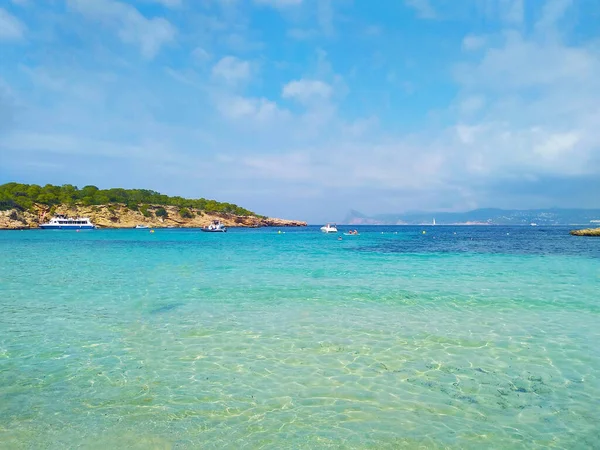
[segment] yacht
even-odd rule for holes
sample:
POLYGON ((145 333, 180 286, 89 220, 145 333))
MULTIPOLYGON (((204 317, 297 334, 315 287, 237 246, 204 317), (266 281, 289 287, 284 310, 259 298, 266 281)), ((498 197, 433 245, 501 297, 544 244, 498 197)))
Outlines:
POLYGON ((327 233, 337 233, 338 231, 335 224, 331 224, 329 223, 319 229, 322 230, 320 231, 327 233))
POLYGON ((137 224, 139 225, 136 225, 135 229, 149 229, 150 227, 146 225, 141 224, 137 224))
POLYGON ((227 228, 218 220, 213 220, 211 224, 205 227, 201 228, 201 231, 206 232, 226 232, 227 228))
POLYGON ((70 218, 63 215, 55 215, 49 222, 44 224, 40 224, 39 227, 43 229, 93 229, 97 227, 91 222, 89 218, 70 218))

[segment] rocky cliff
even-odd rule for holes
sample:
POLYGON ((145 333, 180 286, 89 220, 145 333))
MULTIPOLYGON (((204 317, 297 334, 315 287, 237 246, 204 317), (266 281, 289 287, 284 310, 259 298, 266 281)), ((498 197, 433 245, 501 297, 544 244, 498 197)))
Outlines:
POLYGON ((37 228, 39 224, 49 221, 53 214, 62 214, 72 217, 89 217, 94 224, 101 228, 133 228, 140 223, 154 228, 179 227, 193 228, 206 226, 214 220, 219 220, 228 227, 260 227, 271 226, 275 227, 306 226, 307 222, 272 218, 265 218, 253 216, 239 216, 227 214, 215 214, 189 208, 184 211, 184 215, 192 217, 182 217, 181 208, 173 206, 150 205, 144 212, 127 208, 125 205, 111 204, 112 205, 89 206, 74 206, 60 205, 52 209, 42 205, 34 205, 31 211, 20 211, 16 210, 0 211, 0 229, 12 229, 37 228), (155 215, 162 207, 166 212, 166 216, 162 217, 155 215))

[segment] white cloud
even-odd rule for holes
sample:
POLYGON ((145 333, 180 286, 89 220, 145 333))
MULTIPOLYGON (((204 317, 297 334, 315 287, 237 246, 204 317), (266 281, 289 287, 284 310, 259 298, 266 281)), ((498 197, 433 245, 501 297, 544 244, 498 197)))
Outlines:
POLYGON ((543 32, 552 31, 559 21, 562 19, 573 2, 572 0, 551 0, 544 4, 540 20, 536 24, 536 28, 538 32, 543 32))
POLYGON ((486 102, 484 96, 480 95, 474 95, 466 98, 460 102, 459 106, 459 110, 464 114, 471 114, 475 113, 479 111, 484 107, 486 102))
POLYGON ((485 87, 496 90, 506 90, 533 87, 546 87, 562 82, 577 83, 583 80, 590 80, 598 73, 598 56, 583 48, 577 47, 570 47, 554 42, 546 43, 533 40, 525 40, 519 33, 507 33, 503 47, 487 49, 478 65, 461 66, 458 75, 460 82, 471 86, 485 87))
POLYGON ((270 155, 266 157, 262 155, 254 157, 247 157, 242 159, 241 164, 259 175, 271 178, 280 178, 288 181, 293 180, 304 180, 311 179, 311 173, 314 169, 310 155, 305 152, 296 152, 282 155, 270 155))
POLYGON ((178 7, 182 6, 182 0, 146 0, 148 1, 160 4, 168 8, 178 8, 178 7))
POLYGON ((332 87, 328 84, 319 80, 301 79, 299 80, 295 80, 288 83, 283 87, 282 94, 282 98, 294 99, 302 103, 309 103, 315 100, 329 99, 332 94, 332 87))
POLYGON ((501 16, 506 22, 514 24, 521 24, 524 19, 524 9, 523 0, 500 0, 500 10, 501 16))
POLYGON ((418 16, 423 19, 434 19, 438 16, 435 10, 430 4, 429 0, 405 0, 405 4, 409 7, 415 10, 418 16))
POLYGON ((264 5, 273 7, 278 8, 285 8, 293 6, 298 6, 302 4, 303 0, 254 0, 254 3, 258 5, 264 5))
POLYGON ((314 29, 292 28, 287 31, 287 35, 292 38, 298 40, 308 40, 314 38, 318 36, 318 31, 314 29))
POLYGON ((257 98, 238 96, 223 96, 217 100, 217 107, 220 113, 225 117, 233 120, 244 119, 244 121, 250 120, 255 123, 270 125, 274 125, 279 121, 286 119, 290 114, 286 111, 280 109, 276 103, 264 98, 257 98))
POLYGON ((17 100, 15 94, 8 84, 0 77, 0 131, 10 128, 14 122, 17 105, 17 100))
POLYGON ((324 35, 328 36, 334 34, 334 11, 332 3, 332 0, 319 0, 317 4, 317 21, 321 30, 324 35))
POLYGON ((241 60, 233 56, 226 56, 221 59, 213 66, 212 71, 213 77, 223 80, 228 83, 233 85, 250 79, 251 75, 251 66, 249 62, 241 60))
POLYGON ((201 47, 196 47, 191 53, 192 57, 199 63, 203 63, 211 59, 212 56, 208 51, 201 47))
POLYGON ((342 124, 341 131, 345 135, 356 137, 361 137, 367 135, 368 132, 372 130, 379 125, 379 121, 377 117, 373 116, 370 117, 357 119, 347 124, 342 124))
POLYGON ((524 7, 523 0, 478 0, 473 6, 478 9, 480 14, 487 20, 493 21, 497 21, 511 27, 522 24, 524 19, 524 7))
POLYGON ((485 37, 481 36, 472 35, 468 35, 463 38, 462 45, 463 50, 468 51, 473 51, 478 50, 484 47, 487 41, 485 37))
POLYGON ((14 16, 9 13, 4 9, 0 8, 0 40, 18 40, 22 38, 24 34, 25 30, 25 26, 14 16))
POLYGON ((479 173, 495 179, 510 175, 518 177, 539 176, 589 176, 599 169, 597 164, 600 154, 600 138, 595 130, 600 126, 600 80, 596 75, 600 70, 600 53, 592 46, 570 46, 557 39, 546 39, 550 33, 554 36, 556 21, 566 13, 566 2, 558 0, 546 4, 539 23, 544 23, 528 38, 514 31, 507 31, 496 37, 494 47, 485 48, 478 61, 460 66, 457 79, 461 88, 457 110, 469 119, 455 127, 455 161, 464 160, 468 176, 479 173))
POLYGON ((148 59, 154 58, 164 44, 174 41, 176 33, 175 27, 163 17, 147 19, 133 6, 113 0, 68 0, 69 6, 74 10, 93 20, 97 20, 107 26, 117 29, 118 35, 123 42, 139 46, 143 56, 148 59))
POLYGON ((540 130, 543 136, 540 143, 537 144, 533 149, 535 153, 546 159, 555 160, 560 158, 561 156, 571 154, 574 152, 575 147, 580 141, 580 137, 578 133, 573 131, 562 133, 547 134, 540 130))

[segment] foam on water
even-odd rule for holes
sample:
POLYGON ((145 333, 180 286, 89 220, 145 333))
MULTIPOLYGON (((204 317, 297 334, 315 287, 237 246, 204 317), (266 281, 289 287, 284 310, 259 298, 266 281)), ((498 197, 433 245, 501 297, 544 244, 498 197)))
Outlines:
POLYGON ((599 340, 600 241, 569 237, 565 229, 437 227, 423 235, 420 228, 361 228, 361 235, 341 240, 313 230, 237 230, 216 236, 191 230, 60 232, 0 232, 0 447, 13 448, 550 448, 592 448, 599 442, 600 355, 599 340))

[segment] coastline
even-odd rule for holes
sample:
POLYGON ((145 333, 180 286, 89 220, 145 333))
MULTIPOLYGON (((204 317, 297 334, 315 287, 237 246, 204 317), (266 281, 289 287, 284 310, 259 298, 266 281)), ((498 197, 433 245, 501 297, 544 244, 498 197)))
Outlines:
POLYGON ((91 206, 80 206, 58 205, 51 211, 47 206, 35 204, 31 211, 21 211, 14 209, 0 212, 0 230, 14 230, 39 229, 39 224, 47 222, 54 214, 62 214, 72 217, 88 217, 99 228, 107 228, 122 229, 133 228, 137 225, 145 225, 151 228, 200 228, 208 225, 214 220, 219 220, 227 227, 259 228, 264 227, 302 227, 308 224, 303 221, 253 216, 240 216, 231 214, 211 213, 191 208, 181 208, 174 206, 150 205, 143 211, 130 209, 123 204, 115 204, 91 206), (167 213, 163 216, 157 216, 156 212, 162 209, 167 213))

